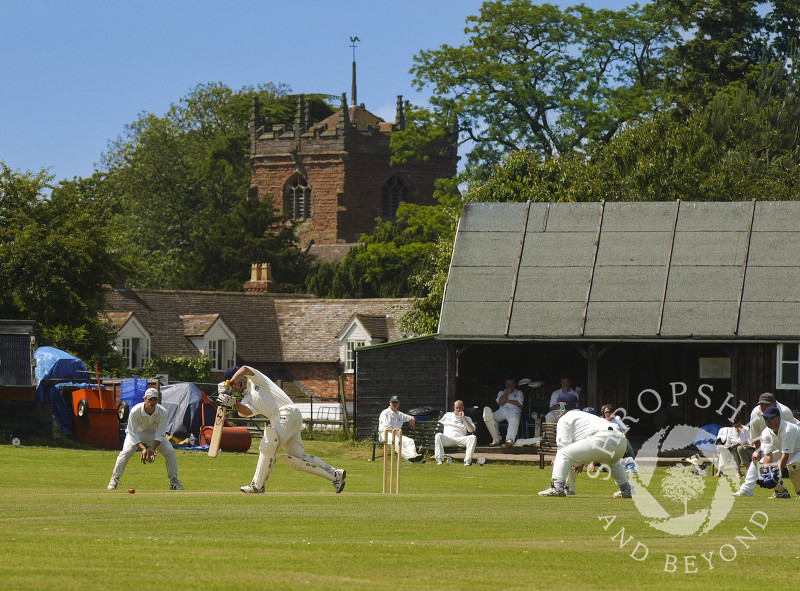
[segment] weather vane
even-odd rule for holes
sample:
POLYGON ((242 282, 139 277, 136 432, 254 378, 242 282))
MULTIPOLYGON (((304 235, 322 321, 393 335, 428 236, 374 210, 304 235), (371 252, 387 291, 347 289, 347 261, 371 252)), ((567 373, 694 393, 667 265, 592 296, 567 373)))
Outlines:
POLYGON ((353 51, 353 61, 355 61, 355 48, 357 47, 356 42, 358 42, 361 40, 356 36, 354 37, 350 37, 351 46, 353 51))

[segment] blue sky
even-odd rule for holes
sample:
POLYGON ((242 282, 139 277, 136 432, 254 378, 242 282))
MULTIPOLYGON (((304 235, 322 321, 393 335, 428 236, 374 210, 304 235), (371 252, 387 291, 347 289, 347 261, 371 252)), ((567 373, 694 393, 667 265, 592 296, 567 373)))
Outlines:
MULTIPOLYGON (((48 170, 57 180, 90 176, 108 146, 141 111, 162 115, 198 84, 219 81, 234 89, 269 82, 288 84, 294 93, 313 92, 350 96, 352 51, 349 37, 359 36, 357 51, 357 101, 386 120, 393 120, 397 94, 416 104, 425 104, 428 95, 417 93, 411 86, 412 57, 421 50, 464 43, 465 17, 478 13, 481 0, 339 0, 39 0, 0 0, 0 160, 17 172, 48 170)), ((631 3, 618 0, 587 0, 583 3, 594 8, 622 9, 631 3)), ((579 3, 556 1, 562 8, 579 3)))

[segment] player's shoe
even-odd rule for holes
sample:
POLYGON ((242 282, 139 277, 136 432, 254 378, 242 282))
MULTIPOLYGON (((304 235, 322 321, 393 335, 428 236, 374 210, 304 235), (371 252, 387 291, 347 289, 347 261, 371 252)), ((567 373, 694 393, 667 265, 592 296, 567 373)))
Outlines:
POLYGON ((185 490, 184 489, 179 481, 176 481, 170 484, 170 490, 181 491, 185 490))
POLYGON ((553 487, 550 487, 540 492, 539 491, 538 496, 560 497, 564 497, 567 495, 563 489, 557 489, 553 487))
POLYGON ((263 485, 260 489, 255 487, 256 486, 252 483, 245 486, 240 487, 240 489, 243 493, 252 494, 262 494, 265 492, 265 488, 263 485))
POLYGON ((513 446, 514 442, 513 440, 509 439, 507 439, 505 443, 506 448, 507 447, 509 447, 513 446))
POLYGON ((771 499, 787 499, 791 498, 791 495, 788 490, 785 489, 782 491, 775 490, 772 495, 767 498, 771 499))
POLYGON ((750 497, 754 496, 752 491, 748 491, 740 488, 740 489, 733 493, 732 494, 733 496, 738 497, 750 497))
POLYGON ((496 440, 498 441, 493 441, 490 443, 490 447, 494 447, 502 445, 502 440, 496 440))
POLYGON ((118 487, 119 480, 115 478, 112 478, 109 483, 107 487, 107 490, 114 490, 118 487))
POLYGON ((569 487, 565 487, 565 492, 566 496, 575 496, 575 493, 573 488, 569 487))
POLYGON ((612 498, 632 498, 633 494, 633 486, 628 483, 623 485, 620 489, 616 491, 612 494, 612 498))
POLYGON ((442 465, 443 463, 443 461, 439 459, 436 460, 437 465, 442 465))
POLYGON ((346 471, 343 469, 336 469, 335 471, 336 475, 336 479, 333 481, 333 485, 337 494, 344 490, 345 484, 346 471))

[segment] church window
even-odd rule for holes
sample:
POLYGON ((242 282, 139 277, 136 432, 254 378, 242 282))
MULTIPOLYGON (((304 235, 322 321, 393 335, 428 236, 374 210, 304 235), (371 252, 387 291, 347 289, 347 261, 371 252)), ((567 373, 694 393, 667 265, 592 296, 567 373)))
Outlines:
POLYGON ((297 175, 286 187, 285 192, 285 200, 287 211, 292 219, 297 220, 304 220, 310 218, 311 214, 311 189, 305 179, 297 175))
POLYGON ((394 220, 400 202, 407 200, 409 192, 409 187, 405 180, 399 176, 395 175, 387 180, 382 189, 381 202, 381 217, 385 220, 394 220))

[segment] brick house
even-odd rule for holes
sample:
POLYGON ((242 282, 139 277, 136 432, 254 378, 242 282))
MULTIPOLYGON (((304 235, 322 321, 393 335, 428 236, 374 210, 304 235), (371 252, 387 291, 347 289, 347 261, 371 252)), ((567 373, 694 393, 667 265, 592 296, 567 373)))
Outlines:
POLYGON ((434 184, 437 178, 450 178, 456 174, 458 158, 456 144, 435 147, 424 162, 413 161, 390 166, 390 140, 393 133, 405 129, 405 109, 402 98, 398 95, 395 122, 385 122, 365 109, 364 104, 348 106, 343 94, 338 112, 319 122, 311 122, 302 96, 298 97, 293 130, 277 124, 267 131, 259 115, 258 98, 254 98, 250 126, 251 139, 250 152, 252 171, 250 196, 261 199, 271 196, 276 207, 298 221, 297 232, 301 247, 354 243, 361 234, 373 231, 376 219, 393 220, 400 201, 424 205, 434 205, 434 184))
POLYGON ((233 364, 245 364, 259 369, 281 384, 295 401, 306 401, 311 397, 318 402, 338 402, 340 381, 348 402, 353 402, 353 352, 356 346, 377 344, 406 337, 400 330, 400 317, 411 308, 412 299, 319 299, 312 296, 273 293, 255 290, 248 292, 217 292, 129 289, 119 287, 108 293, 105 313, 116 333, 115 348, 127 358, 129 367, 141 366, 141 361, 153 355, 190 357, 204 354, 210 357, 215 378, 221 380, 224 369, 233 364))

